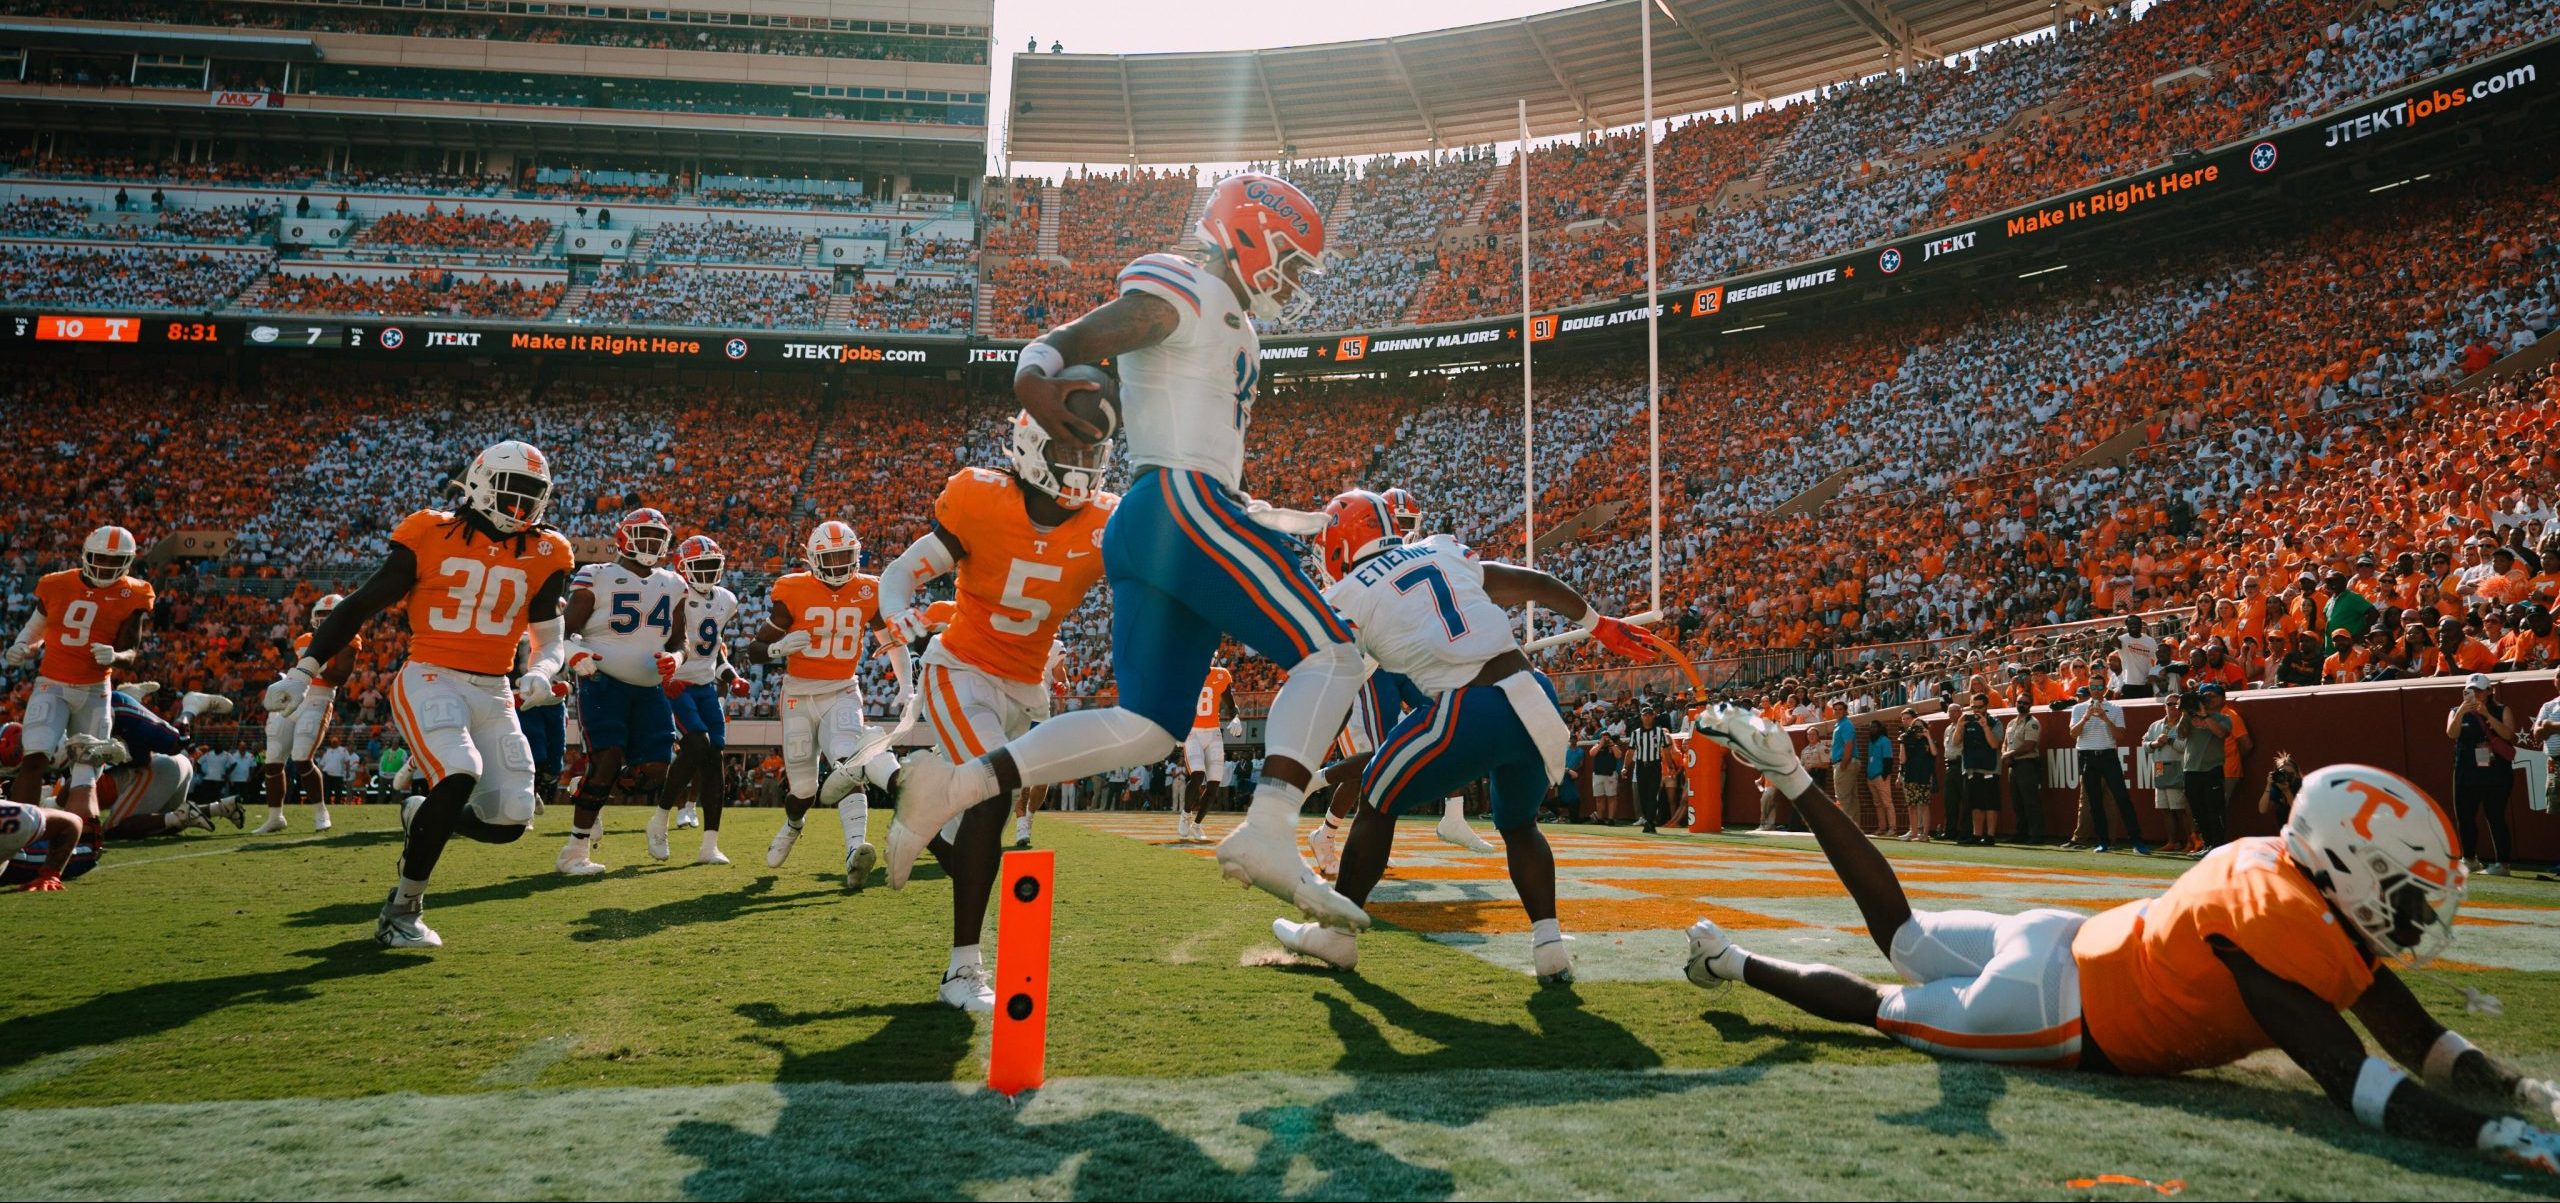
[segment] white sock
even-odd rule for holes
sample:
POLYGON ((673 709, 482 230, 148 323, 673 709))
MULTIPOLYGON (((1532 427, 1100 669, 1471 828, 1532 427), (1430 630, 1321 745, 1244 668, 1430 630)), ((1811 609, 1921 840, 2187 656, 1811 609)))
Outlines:
POLYGON ((1248 810, 1246 822, 1292 832, 1305 796, 1303 790, 1267 776, 1258 783, 1248 810))
POLYGON ((582 856, 587 853, 597 833, 592 830, 582 830, 572 826, 568 845, 568 849, 582 856))
POLYGON ((281 805, 270 804, 267 808, 267 814, 269 818, 281 818, 283 813, 281 805))
POLYGON ((1464 823, 1465 819, 1463 808, 1465 800, 1461 797, 1452 796, 1444 800, 1444 817, 1464 823))
POLYGON ((837 811, 842 824, 848 849, 865 842, 867 838, 867 803, 858 791, 837 803, 837 811))
POLYGON ((1726 950, 1709 960, 1708 967, 1711 974, 1720 979, 1736 982, 1744 981, 1744 970, 1752 955, 1738 945, 1728 944, 1726 950))
POLYGON ((702 833, 701 848, 704 853, 717 851, 718 832, 707 830, 702 833))
POLYGON ((1532 921, 1532 941, 1534 946, 1560 941, 1564 938, 1561 932, 1559 921, 1553 918, 1532 921))
POLYGON ((974 944, 966 946, 955 946, 951 951, 947 974, 966 968, 983 967, 981 945, 974 944))
POLYGON ((425 880, 408 878, 404 876, 397 879, 397 890, 400 900, 405 903, 414 902, 423 896, 428 884, 425 880))
POLYGON ((899 761, 891 751, 883 750, 872 757, 860 767, 869 784, 875 788, 886 789, 899 767, 899 761))
POLYGON ((1340 830, 1342 825, 1339 818, 1328 810, 1323 819, 1323 826, 1330 830, 1340 830))

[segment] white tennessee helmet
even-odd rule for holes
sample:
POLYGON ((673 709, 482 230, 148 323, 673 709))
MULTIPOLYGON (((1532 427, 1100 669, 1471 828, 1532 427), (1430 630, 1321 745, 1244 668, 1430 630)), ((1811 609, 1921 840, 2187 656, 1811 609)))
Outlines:
POLYGON ((540 522, 552 490, 552 477, 546 457, 538 449, 523 441, 509 440, 492 445, 475 456, 466 469, 462 482, 462 501, 502 534, 512 535, 531 529, 540 522))
POLYGON ((841 521, 831 520, 819 524, 808 536, 805 547, 806 562, 812 576, 830 587, 840 587, 854 576, 860 559, 861 543, 853 528, 841 521))
POLYGON ((1068 508, 1079 508, 1090 502, 1107 478, 1110 449, 1108 443, 1077 447, 1054 440, 1028 412, 1018 412, 1011 424, 1009 445, 1005 451, 1017 477, 1024 485, 1049 496, 1068 508))
POLYGON ((316 631, 343 600, 342 594, 331 593, 322 597, 312 604, 309 614, 309 626, 316 631))
POLYGON ((121 526, 101 526, 90 533, 83 541, 80 571, 84 582, 93 587, 104 587, 122 579, 138 556, 138 544, 132 533, 121 526))
POLYGON ((2405 967, 2423 966, 2452 942, 2454 917, 2466 893, 2466 873, 2457 844, 2442 811, 2422 789, 2395 773, 2364 765, 2335 765, 2308 774, 2299 790, 2282 833, 2289 855, 2348 920, 2371 951, 2382 960, 2405 967))

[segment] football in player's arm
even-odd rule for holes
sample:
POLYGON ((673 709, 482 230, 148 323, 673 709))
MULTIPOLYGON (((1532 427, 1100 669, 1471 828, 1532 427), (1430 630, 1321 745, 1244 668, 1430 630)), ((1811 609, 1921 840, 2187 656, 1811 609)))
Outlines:
MULTIPOLYGON (((2060 1052, 2059 1065, 2138 1073, 2209 1067, 2268 1046, 2282 1049, 2338 1104, 2367 1126, 2392 1134, 2481 1150, 2545 1172, 2560 1173, 2560 1134, 2536 1125, 2560 1122, 2560 1087, 2498 1062, 2430 1016, 2390 966, 2424 964, 2450 942, 2462 891, 2461 871, 2440 809, 2407 781, 2363 766, 2331 766, 2306 778, 2281 839, 2261 838, 2226 844, 2142 907, 2150 922, 2137 926, 2118 910, 2090 918, 2052 909, 2015 916, 1912 911, 1888 863, 1804 769, 1785 730, 1742 709, 1722 705, 1700 713, 1696 729, 1766 778, 1803 816, 1860 908, 1871 935, 1908 978, 1948 942, 1932 928, 2055 918, 2063 946, 1999 973, 2005 990, 1967 988, 1961 979, 1885 987, 1831 966, 1795 964, 1749 953, 1704 919, 1691 928, 1690 978, 1703 986, 1738 980, 1827 1019, 1870 1026, 1938 1054, 2011 1061, 2060 1052), (2214 1009, 2228 996, 2242 1013, 2150 1014, 2158 1000, 2105 998, 2165 973, 2183 976, 2177 995, 2214 1009), (2043 1015, 2014 988, 2064 971, 2076 977, 2081 1014, 2059 1015, 2050 990, 2043 1015), (2353 1009, 2390 1059, 2372 1055, 2341 1012, 2353 1009), (2377 827, 2405 852, 2396 859, 2379 845, 2377 827), (2128 952, 2148 969, 2127 979, 2128 952), (2102 1007, 2118 1015, 2111 1028, 2097 1023, 2102 1007), (2271 958, 2296 966, 2291 977, 2266 963, 2271 958)), ((2014 957, 2013 937, 2037 938, 2030 926, 2005 928, 1995 957, 2014 957)), ((1974 965, 1984 984, 1997 966, 1974 965)))

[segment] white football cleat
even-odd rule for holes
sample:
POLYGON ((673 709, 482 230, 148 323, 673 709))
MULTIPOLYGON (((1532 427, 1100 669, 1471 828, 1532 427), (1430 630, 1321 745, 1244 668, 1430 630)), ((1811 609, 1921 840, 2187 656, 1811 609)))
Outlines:
POLYGON ((378 915, 375 937, 379 943, 391 948, 437 948, 443 945, 440 935, 423 922, 423 898, 414 900, 406 907, 401 906, 398 888, 394 887, 378 915))
POLYGON ((972 965, 950 970, 942 980, 939 991, 939 1000, 949 1006, 971 1013, 989 1013, 994 1010, 995 996, 981 966, 972 965))
POLYGON ((1217 846, 1216 857, 1223 877, 1261 889, 1291 903, 1320 924, 1355 932, 1370 925, 1367 914, 1320 878, 1297 851, 1294 833, 1265 828, 1247 819, 1217 846))
POLYGON ((1341 843, 1332 826, 1320 824, 1309 833, 1308 842, 1318 872, 1329 880, 1338 876, 1341 853, 1341 843))
POLYGON ((687 801, 677 812, 674 824, 677 829, 694 829, 700 827, 700 820, 696 804, 687 801))
POLYGON ((1275 939, 1289 952, 1318 959, 1337 969, 1348 970, 1357 967, 1358 949, 1355 935, 1317 924, 1296 922, 1284 918, 1273 920, 1272 928, 1275 939))
POLYGON ((946 755, 929 747, 906 757, 888 786, 895 815, 887 835, 888 884, 894 889, 903 889, 916 861, 939 830, 978 800, 957 798, 959 773, 946 755))
POLYGON ((870 873, 877 867, 879 860, 878 848, 866 840, 849 849, 846 858, 845 888, 849 892, 858 893, 866 890, 870 873))
POLYGON ((1028 815, 1017 816, 1014 828, 1015 848, 1029 848, 1031 842, 1031 823, 1028 815))
POLYGON ((572 876, 586 876, 607 873, 607 867, 592 860, 584 841, 573 841, 561 850, 555 862, 555 871, 572 876))
POLYGON ((183 695, 180 712, 190 719, 209 714, 219 716, 234 713, 235 705, 231 698, 218 694, 190 691, 183 695))
POLYGON ((211 817, 204 809, 192 804, 183 804, 174 813, 181 822, 177 830, 198 829, 210 832, 216 829, 211 817))
POLYGON ((1572 958, 1564 938, 1533 945, 1533 972, 1541 985, 1558 985, 1571 984, 1574 979, 1572 958))
POLYGON ((137 702, 144 701, 158 692, 162 687, 161 682, 146 680, 127 683, 116 687, 115 691, 137 702))
POLYGON ((1685 931, 1690 952, 1685 965, 1685 974, 1692 983, 1702 988, 1714 988, 1736 978, 1729 978, 1720 973, 1715 962, 1733 948, 1731 941, 1713 921, 1701 918, 1685 931))
POLYGON ((404 759, 401 767, 394 772, 391 782, 392 788, 396 791, 408 791, 413 785, 415 776, 414 761, 404 759))
POLYGON ((252 833, 262 835, 273 834, 286 831, 290 825, 281 811, 272 811, 262 825, 252 833))
POLYGON ((208 813, 227 820, 237 830, 245 827, 246 815, 244 807, 237 799, 225 798, 207 807, 208 813))
POLYGON ((786 819, 768 847, 767 856, 768 867, 779 868, 784 864, 802 833, 802 828, 786 819))
POLYGON ((646 826, 647 849, 650 856, 661 863, 668 860, 671 855, 668 839, 668 811, 661 809, 654 811, 646 826))
POLYGON ((324 833, 332 829, 333 825, 332 819, 325 807, 316 807, 313 818, 313 830, 317 833, 324 833))
POLYGON ((1499 851, 1497 847, 1480 836, 1459 812, 1453 808, 1444 814, 1435 827, 1435 834, 1443 841, 1474 853, 1489 854, 1499 851))
POLYGON ((698 865, 727 865, 731 862, 715 843, 706 841, 694 863, 698 865))

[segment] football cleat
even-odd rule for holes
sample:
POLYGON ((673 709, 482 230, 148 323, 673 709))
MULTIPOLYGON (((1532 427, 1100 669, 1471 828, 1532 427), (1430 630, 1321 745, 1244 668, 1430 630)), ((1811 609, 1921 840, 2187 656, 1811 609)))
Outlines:
POLYGON ((179 821, 178 830, 198 829, 210 832, 216 829, 212 817, 201 808, 192 804, 186 804, 178 808, 174 813, 179 821))
POLYGON ((1308 842, 1318 871, 1328 879, 1338 876, 1341 854, 1341 843, 1332 826, 1320 824, 1308 835, 1308 842))
POLYGON ((678 810, 673 827, 681 829, 700 828, 700 821, 698 811, 694 803, 687 802, 678 810))
POLYGON ((317 833, 324 833, 332 829, 333 825, 332 819, 325 807, 315 807, 313 819, 313 830, 317 833))
POLYGON ((1014 829, 1015 845, 1016 849, 1025 849, 1031 847, 1031 824, 1029 816, 1017 816, 1014 829))
POLYGON ((1258 825, 1247 819, 1217 846, 1216 856, 1222 875, 1245 886, 1258 887, 1292 904, 1321 924, 1355 932, 1370 925, 1366 912, 1323 881, 1297 852, 1294 835, 1258 825))
POLYGON ((647 851, 654 860, 664 862, 670 858, 671 852, 668 841, 669 812, 662 809, 654 811, 646 826, 647 851))
POLYGON ((937 832, 976 800, 957 798, 959 774, 947 756, 929 747, 907 756, 890 783, 889 790, 895 814, 887 835, 888 884, 894 889, 903 889, 916 861, 937 832))
POLYGON ((608 867, 597 863, 590 856, 585 841, 573 840, 561 850, 555 861, 555 869, 560 873, 573 876, 591 876, 607 872, 608 867))
POLYGON ((245 828, 246 816, 245 809, 238 800, 227 798, 213 804, 207 811, 213 815, 225 819, 237 830, 245 828))
POLYGON ((718 847, 715 839, 710 833, 706 833, 701 849, 694 863, 698 865, 727 865, 731 863, 718 847))
POLYGON ((71 764, 93 766, 108 766, 126 764, 131 759, 131 752, 121 740, 85 734, 72 734, 64 737, 61 745, 65 760, 71 764))
POLYGON ((209 714, 218 716, 232 714, 236 708, 234 702, 228 697, 218 694, 190 691, 183 695, 180 712, 190 720, 209 714))
POLYGON ((942 980, 939 991, 939 1000, 949 1006, 971 1013, 991 1013, 994 1009, 995 995, 981 966, 969 965, 949 970, 942 980))
POLYGON ((1491 854, 1500 850, 1477 834, 1458 809, 1453 806, 1444 814, 1435 827, 1435 834, 1443 841, 1474 853, 1491 854))
POLYGON ((801 826, 786 819, 769 846, 767 853, 768 867, 779 868, 788 858, 802 832, 801 826))
POLYGON ((375 940, 390 948, 437 948, 442 946, 441 936, 423 922, 423 898, 412 900, 405 908, 401 903, 398 887, 390 892, 378 916, 375 940))
POLYGON ((1702 917, 1686 930, 1689 954, 1685 964, 1685 974, 1692 983, 1702 988, 1713 988, 1731 980, 1739 980, 1738 975, 1730 977, 1720 970, 1732 970, 1730 963, 1720 964, 1734 947, 1718 925, 1702 917))
POLYGON ((847 851, 845 887, 848 892, 859 893, 867 888, 869 876, 879 863, 879 853, 877 848, 867 840, 856 844, 847 851))
POLYGON ((1274 936, 1284 949, 1294 954, 1316 958, 1336 969, 1347 970, 1355 968, 1358 961, 1358 948, 1356 937, 1349 933, 1314 923, 1301 923, 1283 918, 1273 920, 1272 927, 1274 936))
POLYGON ((158 692, 163 687, 159 681, 145 680, 118 685, 114 691, 136 702, 144 701, 158 692))
POLYGON ((867 783, 861 766, 852 756, 833 761, 828 768, 817 797, 819 806, 831 809, 846 798, 862 790, 867 783))
POLYGON ((283 814, 279 810, 270 813, 264 823, 252 833, 263 835, 279 833, 287 830, 289 825, 283 814))
POLYGON ((1534 945, 1532 950, 1533 970, 1538 982, 1543 985, 1569 985, 1574 981, 1573 962, 1565 940, 1559 939, 1534 945))

